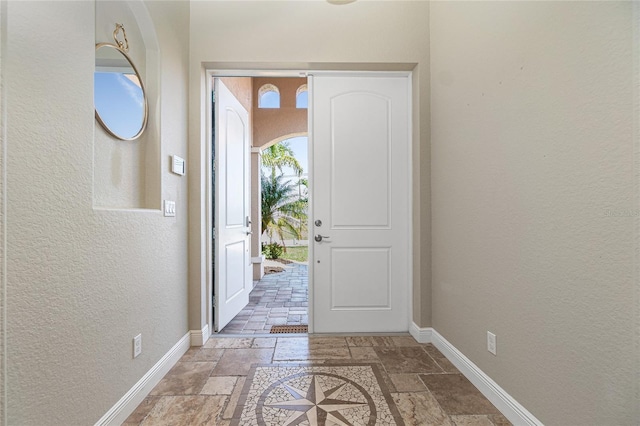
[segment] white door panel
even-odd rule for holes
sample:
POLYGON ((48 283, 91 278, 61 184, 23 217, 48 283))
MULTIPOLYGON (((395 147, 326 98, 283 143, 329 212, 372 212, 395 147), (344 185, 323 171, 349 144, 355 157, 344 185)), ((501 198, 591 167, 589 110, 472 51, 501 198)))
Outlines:
POLYGON ((390 267, 390 248, 332 248, 331 252, 332 258, 331 297, 330 306, 332 310, 348 310, 352 309, 385 310, 391 309, 390 298, 391 294, 390 267))
POLYGON ((330 106, 331 110, 330 125, 332 129, 331 166, 331 211, 334 227, 360 228, 365 227, 389 227, 390 153, 390 99, 363 92, 351 92, 332 97, 330 106), (355 192, 352 179, 367 178, 366 185, 359 185, 355 192), (367 112, 367 114, 353 114, 353 111, 367 112))
POLYGON ((214 256, 214 290, 216 297, 214 312, 214 327, 218 332, 248 304, 252 283, 250 255, 249 251, 250 245, 247 218, 249 214, 249 154, 250 144, 247 112, 229 90, 219 79, 215 79, 215 130, 216 134, 215 147, 216 164, 215 177, 215 225, 216 233, 214 256))
POLYGON ((407 332, 409 327, 410 251, 410 196, 409 77, 379 76, 346 76, 324 75, 314 76, 312 87, 313 181, 313 213, 311 222, 321 219, 322 225, 314 228, 314 234, 326 236, 321 242, 314 242, 313 277, 313 332, 407 332))

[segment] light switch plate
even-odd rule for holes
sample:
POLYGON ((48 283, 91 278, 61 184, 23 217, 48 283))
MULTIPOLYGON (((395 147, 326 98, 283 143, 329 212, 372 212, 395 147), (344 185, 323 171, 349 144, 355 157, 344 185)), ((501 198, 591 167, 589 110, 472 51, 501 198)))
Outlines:
POLYGON ((185 169, 185 160, 177 155, 173 155, 172 158, 172 172, 179 175, 185 175, 186 170, 185 169))
POLYGON ((142 352, 141 334, 139 334, 133 338, 133 358, 135 358, 139 356, 142 352))
POLYGON ((167 217, 172 217, 176 216, 176 206, 175 201, 165 200, 164 201, 164 216, 167 217))

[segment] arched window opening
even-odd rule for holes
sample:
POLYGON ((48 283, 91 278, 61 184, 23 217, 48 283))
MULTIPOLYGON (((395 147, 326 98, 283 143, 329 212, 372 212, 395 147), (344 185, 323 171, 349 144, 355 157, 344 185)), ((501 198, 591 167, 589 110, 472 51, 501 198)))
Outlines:
POLYGON ((279 90, 276 85, 270 84, 266 84, 259 88, 258 95, 258 108, 280 108, 280 95, 279 90))
POLYGON ((308 93, 307 86, 308 85, 304 84, 297 89, 296 96, 296 108, 299 108, 303 109, 308 108, 308 93))

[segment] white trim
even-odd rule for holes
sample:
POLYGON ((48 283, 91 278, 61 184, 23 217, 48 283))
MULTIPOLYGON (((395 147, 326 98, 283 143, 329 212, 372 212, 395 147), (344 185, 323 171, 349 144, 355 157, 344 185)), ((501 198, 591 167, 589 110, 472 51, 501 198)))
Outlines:
POLYGON ((414 137, 413 120, 414 110, 413 106, 414 102, 413 95, 413 73, 412 71, 407 74, 407 97, 408 103, 407 107, 408 115, 408 126, 407 130, 408 142, 408 156, 407 173, 408 187, 410 191, 408 198, 407 218, 409 228, 407 242, 407 278, 408 284, 407 305, 407 317, 410 322, 410 327, 412 326, 414 293, 414 227, 414 174, 413 165, 415 152, 414 147, 414 137))
MULTIPOLYGON (((215 188, 212 184, 213 180, 213 171, 211 166, 212 152, 212 146, 213 138, 212 129, 213 125, 212 118, 215 111, 212 107, 211 99, 215 85, 213 73, 209 70, 205 70, 205 87, 204 106, 201 105, 201 113, 202 115, 202 106, 205 112, 205 118, 204 122, 205 130, 205 139, 200 142, 204 145, 204 159, 200 159, 200 166, 205 165, 203 170, 199 176, 205 175, 205 183, 197 190, 204 192, 205 198, 204 202, 205 216, 204 220, 205 232, 205 263, 204 267, 205 271, 205 310, 206 320, 209 330, 216 330, 216 325, 213 317, 215 308, 212 304, 212 299, 214 292, 214 275, 213 264, 215 261, 215 247, 213 241, 213 228, 215 225, 213 220, 214 208, 212 201, 215 197, 215 188)), ((200 285, 200 294, 202 294, 202 288, 203 282, 200 285)), ((198 312, 202 318, 202 311, 198 312)), ((200 130, 202 133, 202 126, 200 130)))
POLYGON ((260 147, 251 147, 251 153, 262 154, 262 148, 260 147))
POLYGON ((187 351, 190 346, 190 333, 187 333, 125 394, 101 419, 96 422, 95 426, 118 425, 122 424, 151 391, 187 351))
POLYGON ((395 77, 404 78, 406 77, 411 78, 412 70, 400 71, 372 70, 341 70, 337 71, 329 70, 313 70, 308 72, 308 76, 319 76, 342 77, 367 77, 390 78, 395 77))
POLYGON ((296 64, 279 64, 279 68, 271 68, 274 63, 245 63, 239 66, 235 66, 231 63, 223 62, 205 62, 203 65, 207 73, 214 77, 307 77, 311 75, 330 74, 358 74, 363 75, 369 73, 395 73, 399 75, 407 75, 416 69, 417 63, 314 63, 314 69, 298 69, 296 64))
POLYGON ((292 78, 305 77, 307 76, 307 71, 291 69, 271 69, 273 70, 264 69, 260 70, 259 67, 252 67, 241 69, 225 69, 218 64, 204 64, 207 71, 212 77, 288 77, 292 78))
POLYGON ((516 425, 522 425, 543 426, 543 423, 519 403, 476 365, 435 330, 432 328, 420 328, 413 322, 410 331, 412 336, 421 343, 431 343, 451 362, 452 362, 469 381, 511 422, 516 425))
MULTIPOLYGON (((408 129, 409 147, 409 182, 413 185, 414 136, 413 121, 414 108, 413 89, 413 73, 417 64, 397 64, 361 63, 339 64, 334 63, 314 64, 318 68, 311 70, 298 69, 299 64, 279 64, 279 68, 271 68, 274 63, 248 63, 244 64, 221 62, 207 62, 202 64, 205 78, 204 87, 206 94, 204 104, 200 104, 201 114, 204 110, 205 139, 200 142, 204 144, 206 158, 199 163, 204 166, 211 157, 211 103, 206 101, 211 92, 213 78, 226 77, 307 77, 308 105, 307 111, 308 115, 307 133, 308 141, 309 213, 313 211, 313 75, 320 75, 375 77, 405 77, 409 79, 408 85, 409 115, 408 129), (394 69, 385 69, 384 64, 394 69)), ((200 172, 205 175, 204 190, 205 194, 206 226, 205 244, 207 253, 204 267, 206 272, 206 309, 211 331, 215 329, 211 302, 213 290, 211 284, 213 280, 211 264, 213 254, 211 248, 212 237, 210 231, 214 225, 210 223, 212 194, 209 190, 211 179, 211 167, 206 166, 200 172)), ((313 262, 308 262, 308 334, 314 334, 314 318, 313 301, 314 297, 313 262)), ((407 319, 410 323, 413 313, 413 256, 411 255, 408 264, 408 283, 409 287, 407 319)), ((413 213, 414 196, 413 191, 409 197, 409 253, 413 253, 413 213)), ((252 147, 250 152, 263 151, 265 147, 252 147)), ((309 247, 309 259, 313 259, 313 243, 309 247)), ((299 135, 291 134, 273 143, 299 135)), ((308 227, 308 235, 313 237, 313 227, 308 227)))
POLYGON ((203 346, 210 337, 209 326, 207 323, 201 330, 190 330, 189 335, 190 333, 190 342, 191 346, 203 346))
POLYGON ((259 264, 263 263, 265 259, 265 255, 259 255, 261 256, 252 257, 251 260, 252 264, 259 264))
POLYGON ((308 303, 307 304, 308 326, 308 334, 313 334, 315 321, 314 302, 314 287, 315 289, 314 274, 315 269, 314 256, 315 246, 313 242, 314 227, 313 222, 314 200, 315 185, 314 176, 314 126, 314 77, 311 75, 307 75, 307 90, 308 96, 307 119, 307 162, 308 168, 307 173, 308 179, 307 192, 307 197, 308 201, 307 208, 308 223, 307 228, 307 239, 311 242, 308 247, 307 280, 308 303))
POLYGON ((418 342, 424 344, 432 342, 432 335, 433 329, 429 327, 427 328, 421 328, 416 325, 415 322, 411 322, 410 329, 409 327, 409 332, 414 339, 418 342))

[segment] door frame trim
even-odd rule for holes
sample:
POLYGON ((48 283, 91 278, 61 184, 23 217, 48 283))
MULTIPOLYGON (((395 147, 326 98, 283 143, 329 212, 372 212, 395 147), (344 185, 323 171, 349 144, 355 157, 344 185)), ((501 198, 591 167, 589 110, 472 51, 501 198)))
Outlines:
MULTIPOLYGON (((413 236, 414 222, 414 191, 413 166, 414 152, 413 129, 413 70, 392 71, 384 70, 384 64, 380 64, 380 70, 330 70, 275 69, 263 70, 251 68, 225 69, 219 66, 205 67, 205 95, 204 100, 205 122, 204 136, 206 165, 204 172, 205 184, 204 190, 205 202, 205 257, 204 261, 205 281, 200 291, 205 294, 205 306, 208 329, 214 331, 212 298, 213 292, 213 272, 212 263, 213 257, 212 231, 213 227, 212 216, 213 208, 211 200, 213 195, 211 159, 212 117, 212 104, 208 97, 213 91, 213 77, 309 77, 308 84, 309 105, 307 126, 308 130, 309 211, 313 211, 313 133, 312 129, 313 121, 312 107, 313 93, 313 75, 360 76, 372 77, 376 75, 387 77, 395 76, 407 78, 408 126, 408 139, 409 147, 407 167, 410 193, 407 212, 408 229, 407 251, 408 255, 407 276, 408 296, 407 305, 407 333, 413 322, 414 282, 413 268, 414 264, 413 236)), ((313 243, 309 246, 308 277, 308 333, 313 334, 313 270, 313 243)), ((308 229, 308 240, 312 241, 313 234, 311 225, 308 229)))

